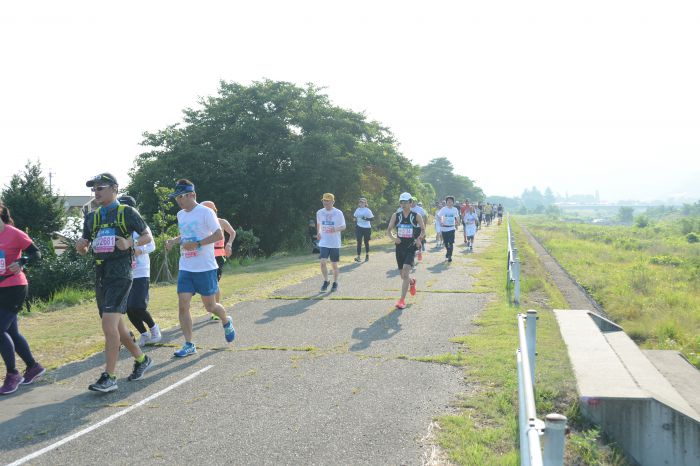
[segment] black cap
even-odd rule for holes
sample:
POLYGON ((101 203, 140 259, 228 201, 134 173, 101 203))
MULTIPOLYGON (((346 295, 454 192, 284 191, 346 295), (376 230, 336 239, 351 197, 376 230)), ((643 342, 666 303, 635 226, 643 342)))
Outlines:
POLYGON ((97 183, 103 182, 112 185, 118 185, 116 178, 111 174, 106 172, 98 175, 87 181, 86 184, 87 187, 93 187, 97 183))
POLYGON ((121 204, 127 205, 135 208, 136 207, 136 203, 135 199, 131 196, 127 195, 123 195, 118 198, 117 201, 121 204))

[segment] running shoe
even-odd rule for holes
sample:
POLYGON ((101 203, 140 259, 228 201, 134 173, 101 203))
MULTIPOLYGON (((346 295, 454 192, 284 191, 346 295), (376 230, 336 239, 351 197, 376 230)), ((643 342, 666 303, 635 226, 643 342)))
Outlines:
POLYGON ((330 281, 324 281, 322 286, 320 290, 322 292, 323 292, 327 291, 329 284, 330 286, 330 281))
POLYGON ((332 286, 331 287, 331 292, 336 292, 338 289, 338 284, 337 282, 333 282, 332 286))
POLYGON ((148 332, 140 334, 140 337, 138 341, 138 346, 141 347, 145 346, 146 344, 150 343, 150 335, 148 332))
POLYGON ((230 343, 230 342, 235 341, 234 340, 236 336, 236 332, 232 322, 232 319, 229 315, 227 318, 227 323, 224 327, 226 341, 230 343))
POLYGON ((162 338, 162 335, 159 327, 157 323, 150 329, 151 333, 151 334, 149 343, 154 344, 160 342, 162 338))
POLYGON ((186 357, 188 356, 196 353, 196 346, 192 343, 185 343, 182 347, 182 348, 174 352, 174 356, 179 357, 186 357))
POLYGON ((105 393, 111 392, 117 390, 118 388, 116 377, 112 379, 107 372, 103 372, 97 382, 88 386, 89 390, 94 391, 105 393))
POLYGON ((26 369, 23 375, 23 379, 22 384, 28 385, 32 383, 46 372, 46 369, 38 363, 30 368, 26 369))
POLYGON ((409 291, 411 296, 415 296, 416 292, 416 280, 415 278, 411 278, 409 284, 410 282, 410 287, 409 291))
POLYGON ((360 261, 361 263, 361 259, 359 255, 356 257, 355 257, 354 261, 359 263, 360 261))
POLYGON ((134 365, 132 373, 128 377, 128 381, 136 381, 141 379, 152 363, 152 359, 147 355, 145 355, 144 361, 140 363, 138 361, 134 361, 134 365))
POLYGON ((15 392, 23 381, 23 377, 18 373, 17 374, 13 373, 7 373, 4 383, 0 389, 0 395, 7 395, 15 392))
POLYGON ((452 262, 452 258, 451 257, 446 260, 450 263, 452 262))
POLYGON ((369 255, 366 255, 364 261, 367 262, 369 261, 369 255))
POLYGON ((404 299, 400 299, 396 304, 395 307, 399 309, 405 309, 406 306, 405 301, 404 299))
POLYGON ((217 316, 218 315, 213 314, 210 315, 210 320, 213 321, 217 321, 221 319, 217 316))

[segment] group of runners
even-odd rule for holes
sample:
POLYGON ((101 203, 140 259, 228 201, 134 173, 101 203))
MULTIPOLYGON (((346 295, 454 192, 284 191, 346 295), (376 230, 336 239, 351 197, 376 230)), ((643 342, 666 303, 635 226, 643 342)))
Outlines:
MULTIPOLYGON (((141 348, 162 340, 161 330, 148 310, 150 266, 149 254, 155 250, 155 243, 150 229, 136 208, 136 200, 129 196, 119 196, 119 184, 111 173, 102 173, 86 181, 99 207, 86 215, 82 235, 75 245, 76 251, 83 256, 91 252, 95 262, 95 296, 105 342, 105 368, 95 383, 89 385, 88 390, 106 393, 117 390, 116 366, 121 345, 130 352, 135 362, 127 381, 139 381, 154 362, 141 348), (123 318, 125 313, 140 335, 136 342, 123 318)), ((196 353, 190 308, 193 295, 199 294, 206 310, 212 318, 221 321, 225 341, 232 342, 237 335, 232 320, 220 302, 219 282, 226 257, 230 257, 236 232, 227 220, 217 217, 217 208, 211 200, 198 203, 195 185, 187 179, 179 179, 171 196, 180 208, 177 217, 179 235, 164 242, 167 252, 179 243, 180 253, 177 286, 179 323, 184 339, 183 345, 173 353, 175 357, 186 357, 196 353)), ((0 203, 0 350, 7 372, 0 396, 14 393, 21 384, 30 384, 46 372, 44 367, 34 359, 26 339, 19 333, 17 316, 27 296, 28 283, 23 270, 24 266, 41 259, 41 254, 28 235, 15 227, 7 207, 0 203), (15 353, 24 361, 26 369, 21 376, 16 366, 15 353)), ((399 208, 392 214, 387 227, 387 235, 395 244, 395 257, 402 281, 401 294, 395 308, 405 309, 407 294, 416 295, 416 279, 411 277, 416 260, 421 261, 425 246, 427 213, 420 202, 405 191, 399 198, 399 208)), ((323 280, 320 292, 336 292, 338 287, 341 234, 347 227, 342 211, 334 207, 335 195, 326 192, 321 199, 323 206, 316 214, 315 237, 323 280)), ((446 262, 452 262, 455 234, 460 224, 464 226, 464 239, 469 251, 473 250, 474 237, 482 220, 476 209, 486 211, 488 206, 470 205, 468 200, 458 209, 453 196, 447 196, 435 213, 436 236, 446 248, 446 262)), ((371 223, 375 217, 365 198, 360 198, 354 214, 357 245, 356 262, 362 262, 362 245, 365 249, 364 263, 369 261, 371 223)), ((495 211, 501 217, 503 208, 499 206, 495 211)), ((491 213, 484 220, 490 222, 491 213)))
MULTIPOLYGON (((153 364, 152 358, 141 350, 145 344, 159 342, 162 337, 160 329, 148 311, 150 264, 149 253, 154 251, 155 245, 150 229, 135 207, 137 201, 129 196, 118 196, 119 188, 116 178, 109 173, 102 173, 87 181, 99 207, 86 215, 81 238, 76 241, 75 248, 82 256, 91 251, 95 262, 95 292, 98 311, 105 340, 105 368, 96 381, 88 386, 89 390, 106 393, 117 390, 116 366, 121 345, 125 347, 134 359, 133 370, 126 380, 139 381, 153 364), (125 313, 140 335, 138 341, 134 341, 123 317, 125 313)), ((177 217, 180 236, 166 241, 166 249, 170 250, 177 244, 181 245, 177 286, 180 327, 185 340, 181 348, 174 352, 174 357, 185 357, 195 353, 190 305, 194 294, 199 294, 207 311, 221 320, 225 341, 232 342, 237 336, 232 319, 221 304, 218 283, 225 258, 231 255, 235 231, 227 221, 217 217, 215 205, 211 202, 197 203, 195 185, 187 179, 179 179, 172 195, 180 208, 177 217), (224 230, 230 235, 226 242, 224 230)), ((23 384, 31 384, 46 371, 44 367, 34 359, 26 339, 19 333, 17 316, 27 296, 28 282, 23 270, 24 266, 40 259, 40 253, 27 234, 15 228, 8 208, 0 203, 0 350, 7 372, 0 395, 12 394, 23 384), (24 361, 26 369, 21 376, 16 366, 15 353, 24 361)))

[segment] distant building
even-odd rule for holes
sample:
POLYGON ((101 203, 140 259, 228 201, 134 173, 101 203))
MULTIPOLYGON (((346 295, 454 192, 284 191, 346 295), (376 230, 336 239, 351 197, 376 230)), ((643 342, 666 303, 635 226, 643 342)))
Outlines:
POLYGON ((83 215, 84 208, 87 207, 87 212, 94 210, 98 205, 92 196, 62 196, 64 208, 68 216, 79 216, 83 215))

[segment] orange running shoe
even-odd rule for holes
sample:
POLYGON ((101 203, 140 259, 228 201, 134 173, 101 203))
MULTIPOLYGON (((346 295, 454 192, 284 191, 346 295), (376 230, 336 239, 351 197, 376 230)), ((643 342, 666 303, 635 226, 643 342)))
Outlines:
POLYGON ((404 299, 400 299, 396 304, 395 307, 399 309, 405 309, 406 306, 405 301, 404 299))
POLYGON ((410 287, 409 292, 411 296, 415 296, 416 292, 416 279, 412 278, 411 280, 410 278, 410 287))

